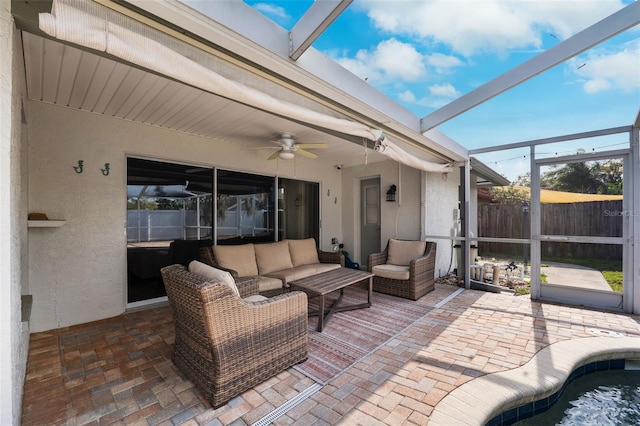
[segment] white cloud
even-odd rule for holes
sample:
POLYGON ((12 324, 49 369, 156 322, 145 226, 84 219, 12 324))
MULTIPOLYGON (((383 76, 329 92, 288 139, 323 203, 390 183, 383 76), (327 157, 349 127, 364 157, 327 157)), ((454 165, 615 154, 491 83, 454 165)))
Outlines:
POLYGON ((449 69, 456 67, 463 66, 464 64, 458 57, 450 55, 446 55, 441 53, 434 53, 429 55, 425 58, 426 62, 429 66, 433 67, 440 73, 445 73, 449 71, 449 69))
POLYGON ((264 14, 272 18, 279 20, 287 20, 290 18, 285 9, 281 7, 266 3, 255 3, 253 7, 264 14))
POLYGON ((372 51, 364 50, 359 50, 354 58, 341 57, 336 59, 341 65, 360 77, 368 80, 374 83, 384 83, 391 80, 399 79, 409 82, 414 82, 425 78, 427 71, 423 56, 412 46, 394 39, 390 39, 381 42, 372 51))
POLYGON ((375 82, 380 81, 383 79, 382 75, 379 70, 375 69, 369 62, 359 55, 354 58, 342 57, 336 58, 337 62, 352 73, 364 80, 375 82))
POLYGON ((586 93, 592 94, 610 89, 612 86, 610 82, 605 79, 593 79, 584 83, 583 87, 586 93))
POLYGON ((446 98, 450 99, 454 99, 460 95, 460 92, 454 88, 450 83, 446 83, 444 84, 439 84, 433 85, 429 87, 429 92, 434 96, 446 98))
POLYGON ((426 75, 426 69, 424 64, 422 55, 412 46, 408 44, 400 42, 394 39, 382 41, 377 47, 376 50, 369 55, 372 63, 376 68, 381 70, 386 75, 392 77, 398 77, 406 81, 418 81, 426 75))
POLYGON ((398 94, 398 99, 404 102, 409 103, 415 103, 418 101, 412 91, 407 90, 398 94))
POLYGON ((569 65, 584 82, 583 87, 586 92, 591 94, 613 89, 625 91, 640 90, 640 38, 619 47, 619 51, 602 51, 595 49, 588 54, 572 60, 569 65))
POLYGON ((543 33, 552 33, 560 39, 565 38, 600 20, 623 7, 623 3, 619 0, 596 1, 574 0, 514 1, 492 0, 472 1, 434 0, 426 2, 406 1, 385 1, 363 0, 357 4, 365 9, 376 27, 392 35, 399 34, 415 37, 425 43, 443 44, 452 48, 454 52, 467 56, 482 52, 503 53, 511 49, 536 48, 541 47, 543 33))
POLYGON ((435 109, 439 108, 447 104, 459 95, 459 92, 450 84, 442 84, 438 85, 433 85, 428 88, 429 95, 417 99, 413 91, 407 90, 401 92, 396 95, 399 100, 405 103, 412 104, 435 109))
POLYGON ((371 84, 382 84, 400 80, 406 83, 424 81, 429 74, 430 69, 439 74, 448 74, 453 67, 465 66, 464 62, 455 56, 438 53, 422 54, 412 45, 393 38, 382 41, 370 50, 360 49, 353 58, 349 57, 347 52, 325 52, 345 68, 363 79, 367 79, 371 84))

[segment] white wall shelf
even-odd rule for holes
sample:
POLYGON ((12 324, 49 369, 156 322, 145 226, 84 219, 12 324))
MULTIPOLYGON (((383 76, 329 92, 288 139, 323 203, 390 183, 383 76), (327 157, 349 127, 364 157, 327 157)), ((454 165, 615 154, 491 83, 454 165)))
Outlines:
POLYGON ((66 220, 28 220, 28 226, 29 228, 36 227, 60 227, 66 224, 66 220))

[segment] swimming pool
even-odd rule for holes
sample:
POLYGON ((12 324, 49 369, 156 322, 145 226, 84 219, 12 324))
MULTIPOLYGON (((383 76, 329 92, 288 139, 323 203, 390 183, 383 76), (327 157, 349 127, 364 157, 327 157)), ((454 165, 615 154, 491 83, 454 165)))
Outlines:
MULTIPOLYGON (((581 367, 574 371, 560 390, 549 397, 509 410, 493 418, 487 425, 515 425, 519 426, 556 425, 640 425, 640 370, 625 370, 625 359, 614 360, 594 362, 581 367)), ((629 360, 627 367, 635 364, 629 360)))
POLYGON ((640 425, 640 371, 616 370, 618 371, 599 372, 586 376, 570 384, 556 403, 547 411, 515 424, 519 426, 548 425, 640 425))

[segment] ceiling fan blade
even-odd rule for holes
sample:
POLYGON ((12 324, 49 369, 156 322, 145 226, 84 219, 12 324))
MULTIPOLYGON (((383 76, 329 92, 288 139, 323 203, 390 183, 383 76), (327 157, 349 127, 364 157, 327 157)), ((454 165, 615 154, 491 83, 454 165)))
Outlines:
POLYGON ((318 157, 316 154, 306 151, 302 149, 298 149, 297 148, 296 153, 308 158, 314 159, 318 157))
POLYGON ((268 160, 273 160, 277 158, 278 158, 278 156, 280 152, 280 150, 278 150, 273 153, 273 154, 268 157, 268 160))
POLYGON ((308 149, 324 149, 328 148, 328 145, 324 143, 300 143, 295 145, 297 148, 308 149))

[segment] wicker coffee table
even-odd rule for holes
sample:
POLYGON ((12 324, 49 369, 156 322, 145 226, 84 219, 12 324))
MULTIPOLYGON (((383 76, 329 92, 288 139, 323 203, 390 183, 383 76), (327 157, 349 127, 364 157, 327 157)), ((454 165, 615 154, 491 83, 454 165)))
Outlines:
POLYGON ((367 308, 371 306, 372 290, 372 278, 374 274, 364 271, 347 268, 341 268, 293 281, 289 283, 292 290, 296 289, 306 292, 309 298, 319 298, 319 307, 318 311, 310 311, 309 316, 317 315, 319 317, 318 322, 317 331, 322 332, 325 324, 327 323, 334 312, 338 312, 356 309, 367 308), (367 302, 359 304, 340 306, 343 296, 345 287, 365 281, 368 281, 368 293, 367 302), (325 306, 326 295, 340 289, 340 296, 328 310, 325 306))

